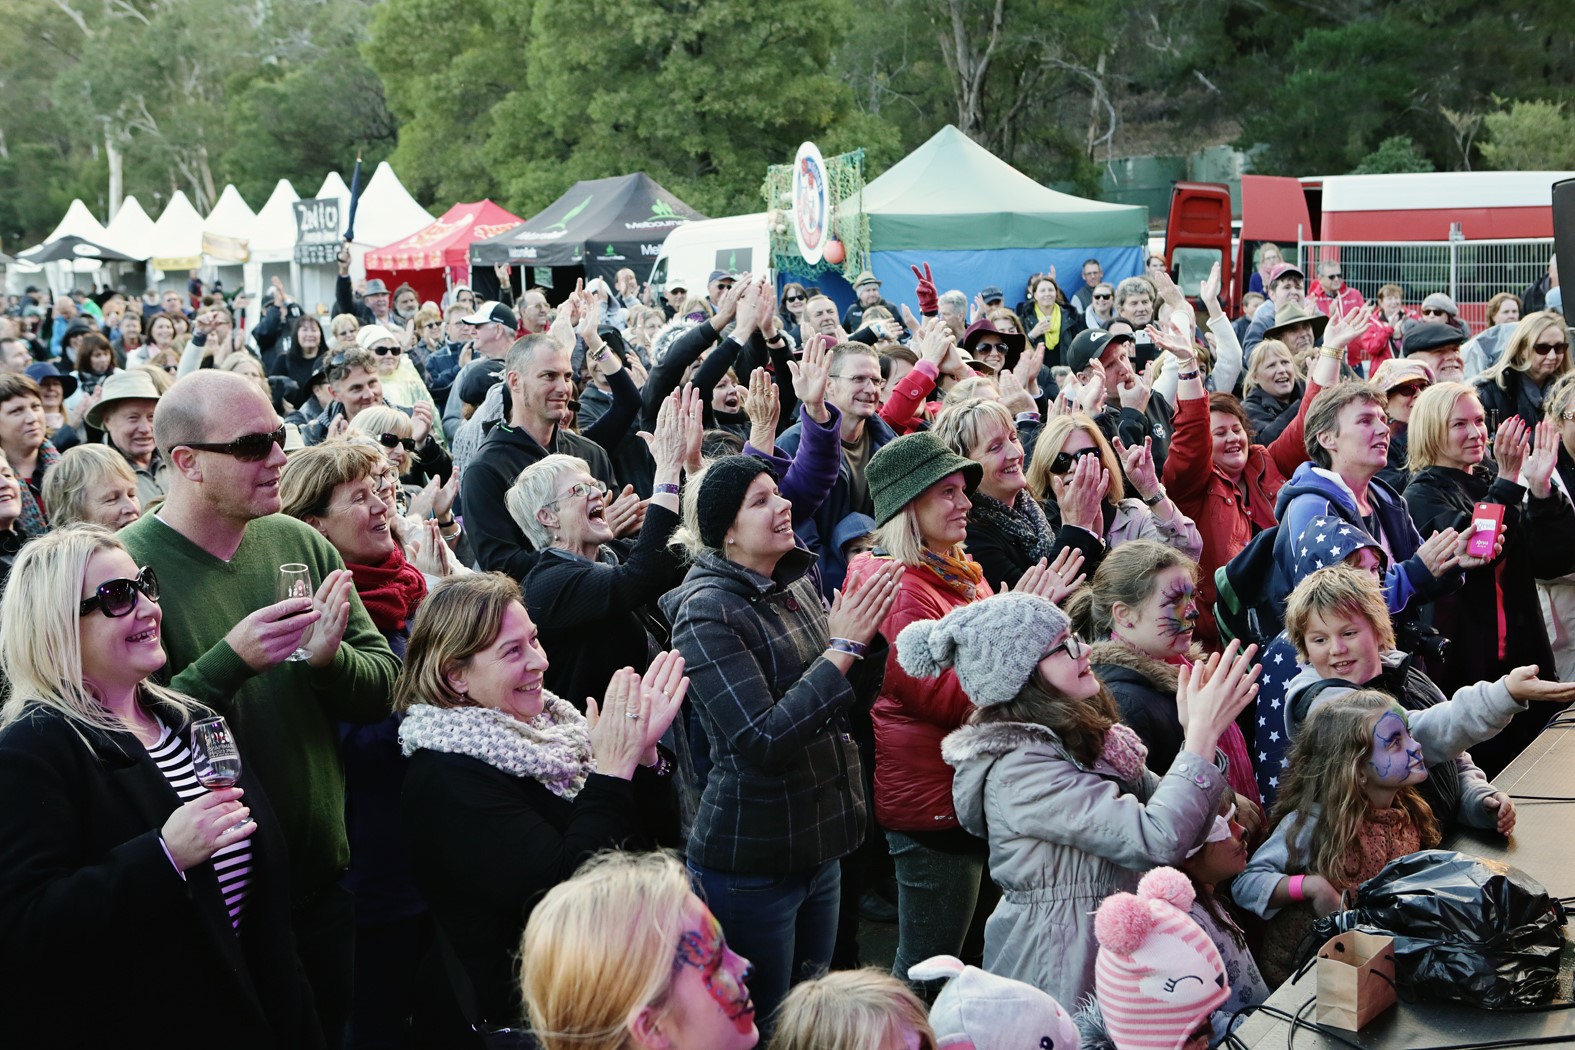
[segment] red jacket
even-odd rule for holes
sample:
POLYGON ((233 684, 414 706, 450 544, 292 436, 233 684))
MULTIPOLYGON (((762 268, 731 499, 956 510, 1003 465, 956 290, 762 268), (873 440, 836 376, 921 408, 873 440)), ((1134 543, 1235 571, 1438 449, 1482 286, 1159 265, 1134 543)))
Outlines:
POLYGON ((1400 318, 1392 325, 1376 312, 1367 329, 1355 337, 1347 349, 1347 363, 1354 367, 1367 366, 1361 369, 1366 377, 1370 378, 1383 361, 1399 356, 1401 348, 1401 328, 1405 323, 1420 318, 1413 308, 1403 308, 1400 318))
MULTIPOLYGON (((967 601, 927 569, 910 567, 903 574, 897 598, 880 631, 890 645, 884 682, 872 712, 876 751, 874 775, 875 817, 881 827, 902 832, 943 830, 959 827, 952 796, 953 770, 940 756, 942 738, 961 726, 973 707, 951 669, 937 679, 918 679, 906 674, 897 661, 896 639, 901 630, 914 621, 938 619, 967 601)), ((849 566, 847 587, 851 591, 883 561, 866 552, 857 556, 849 566)), ((980 599, 993 593, 986 581, 977 590, 980 599)))
POLYGON ((882 419, 900 435, 916 432, 924 425, 926 399, 937 385, 939 374, 937 366, 928 361, 920 360, 893 388, 886 402, 881 408, 879 413, 882 419))
POLYGON ((1170 448, 1163 472, 1164 487, 1179 510, 1195 522, 1204 542, 1200 562, 1198 639, 1208 648, 1218 648, 1218 636, 1212 613, 1215 598, 1214 573, 1244 548, 1256 532, 1276 524, 1275 503, 1279 491, 1297 466, 1308 459, 1304 443, 1304 420, 1309 405, 1322 388, 1309 380, 1296 418, 1269 446, 1251 444, 1242 479, 1248 498, 1244 505, 1237 485, 1213 465, 1210 417, 1207 398, 1178 399, 1170 448))
POLYGON ((1344 285, 1337 297, 1328 295, 1316 279, 1306 294, 1311 307, 1320 313, 1330 317, 1336 316, 1336 312, 1331 308, 1335 299, 1338 299, 1338 313, 1343 314, 1363 305, 1365 301, 1361 293, 1349 284, 1344 285))

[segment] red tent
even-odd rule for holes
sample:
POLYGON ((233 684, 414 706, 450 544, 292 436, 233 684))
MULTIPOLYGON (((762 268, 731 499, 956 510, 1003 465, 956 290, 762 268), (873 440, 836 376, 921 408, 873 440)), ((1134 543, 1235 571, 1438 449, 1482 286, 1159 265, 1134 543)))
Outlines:
POLYGON ((450 283, 469 283, 469 244, 519 226, 522 220, 488 199, 477 202, 456 204, 430 225, 394 243, 367 253, 365 263, 368 278, 382 278, 393 291, 400 283, 409 282, 425 300, 439 300, 450 283))

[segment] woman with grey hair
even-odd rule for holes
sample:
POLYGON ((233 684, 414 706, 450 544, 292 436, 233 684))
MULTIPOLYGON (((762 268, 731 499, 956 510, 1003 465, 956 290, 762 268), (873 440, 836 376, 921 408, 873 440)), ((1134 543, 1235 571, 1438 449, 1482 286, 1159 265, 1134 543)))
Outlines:
POLYGON ((524 581, 527 613, 539 626, 541 643, 550 660, 545 686, 579 707, 587 696, 602 696, 615 670, 627 666, 643 672, 653 651, 666 647, 669 630, 654 603, 682 580, 686 565, 667 544, 679 523, 679 483, 686 468, 699 469, 702 429, 699 396, 692 388, 675 392, 662 403, 654 433, 646 435, 655 464, 655 483, 640 532, 630 541, 615 540, 606 518, 609 495, 582 459, 555 453, 523 470, 504 496, 509 513, 534 548, 544 552, 524 581))

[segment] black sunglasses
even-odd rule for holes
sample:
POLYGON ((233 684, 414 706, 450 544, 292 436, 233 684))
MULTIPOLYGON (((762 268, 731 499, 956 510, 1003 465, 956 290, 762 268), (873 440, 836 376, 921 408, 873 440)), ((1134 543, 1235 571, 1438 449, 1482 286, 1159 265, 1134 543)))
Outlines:
POLYGON ((183 442, 179 444, 193 449, 227 455, 244 462, 256 462, 267 458, 275 446, 282 448, 286 439, 286 428, 282 425, 272 432, 248 434, 224 443, 183 442))
POLYGON ((378 436, 378 441, 382 446, 391 450, 402 445, 408 451, 414 451, 416 447, 415 441, 411 438, 403 438, 391 433, 383 433, 378 436))
POLYGON ((805 301, 806 297, 802 295, 789 295, 785 297, 785 302, 796 302, 805 301))
POLYGON ((116 579, 108 581, 98 586, 94 595, 81 601, 79 614, 84 616, 100 608, 106 617, 117 618, 130 614, 136 607, 138 590, 155 603, 159 597, 159 586, 152 566, 141 567, 135 579, 116 579))
POLYGON ((373 353, 379 357, 391 355, 398 356, 402 354, 402 348, 396 345, 394 346, 379 346, 374 348, 373 353))
POLYGON ((1091 298, 1098 300, 1107 300, 1112 298, 1112 295, 1108 293, 1103 294, 1095 293, 1091 298))
POLYGON ((1096 447, 1091 446, 1074 452, 1063 451, 1057 454, 1048 468, 1051 473, 1058 476, 1064 475, 1072 469, 1077 459, 1089 455, 1098 455, 1100 450, 1096 447))

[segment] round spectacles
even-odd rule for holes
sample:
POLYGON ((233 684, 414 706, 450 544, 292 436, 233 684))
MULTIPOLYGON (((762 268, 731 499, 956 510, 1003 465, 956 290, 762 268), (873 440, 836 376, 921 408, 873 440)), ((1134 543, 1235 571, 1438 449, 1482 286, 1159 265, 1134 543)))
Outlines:
POLYGON ((572 486, 564 493, 547 502, 543 506, 553 506, 565 500, 574 499, 588 498, 593 494, 598 494, 605 497, 608 491, 607 485, 598 480, 587 483, 578 483, 572 486))

